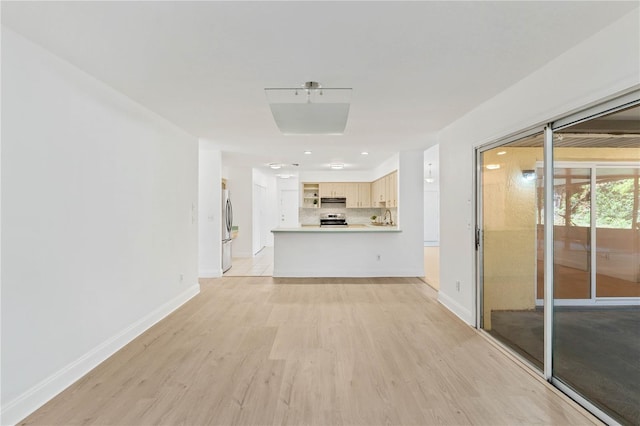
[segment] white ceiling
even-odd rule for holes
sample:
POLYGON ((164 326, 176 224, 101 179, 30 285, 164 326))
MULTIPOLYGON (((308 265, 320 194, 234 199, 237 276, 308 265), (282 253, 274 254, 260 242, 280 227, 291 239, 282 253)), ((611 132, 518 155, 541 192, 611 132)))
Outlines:
POLYGON ((300 163, 300 169, 323 169, 331 162, 344 162, 347 170, 371 169, 399 150, 429 147, 434 133, 636 7, 639 2, 475 2, 137 2, 2 2, 2 23, 68 61, 198 137, 213 141, 228 153, 225 161, 249 164, 300 163), (344 136, 283 136, 277 129, 265 97, 264 87, 294 87, 312 79, 328 87, 352 87, 353 91, 350 115, 344 136), (312 155, 302 154, 307 149, 314 151, 312 155), (365 149, 369 156, 359 155, 365 149))

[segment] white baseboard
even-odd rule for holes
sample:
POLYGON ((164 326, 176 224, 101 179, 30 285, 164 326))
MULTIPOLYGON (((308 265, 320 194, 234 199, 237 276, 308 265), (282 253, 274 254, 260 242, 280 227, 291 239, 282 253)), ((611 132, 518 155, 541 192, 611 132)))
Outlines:
POLYGON ((199 278, 217 278, 222 276, 222 272, 221 268, 216 268, 218 269, 203 269, 199 271, 199 278))
POLYGON ((195 284, 180 294, 131 325, 86 353, 75 361, 53 374, 2 407, 0 413, 0 422, 3 426, 8 425, 14 425, 22 420, 86 374, 120 349, 192 298, 200 292, 200 284, 195 284))
POLYGON ((472 326, 475 326, 475 321, 473 318, 472 312, 460 304, 455 300, 444 293, 440 290, 438 294, 438 300, 440 303, 466 323, 472 326))
POLYGON ((338 269, 325 267, 319 268, 297 268, 274 268, 273 277, 280 278, 304 278, 308 277, 337 278, 347 277, 354 278, 381 277, 419 277, 424 275, 424 270, 418 268, 396 269, 391 270, 387 269, 353 268, 338 269))

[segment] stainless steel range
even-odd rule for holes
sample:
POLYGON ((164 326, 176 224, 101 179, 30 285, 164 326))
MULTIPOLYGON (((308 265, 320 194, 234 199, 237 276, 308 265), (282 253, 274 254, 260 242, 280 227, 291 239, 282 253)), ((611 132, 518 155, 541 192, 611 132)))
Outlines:
POLYGON ((320 227, 347 227, 348 223, 346 222, 346 218, 344 213, 325 213, 320 215, 320 227))

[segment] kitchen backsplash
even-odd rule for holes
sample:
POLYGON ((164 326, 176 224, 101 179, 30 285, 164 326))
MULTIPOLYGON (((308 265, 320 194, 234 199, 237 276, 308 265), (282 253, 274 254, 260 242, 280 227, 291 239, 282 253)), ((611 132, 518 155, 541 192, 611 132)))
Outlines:
MULTIPOLYGON (((383 216, 387 208, 299 208, 299 222, 303 225, 319 225, 320 221, 320 215, 323 213, 345 213, 348 224, 365 224, 371 222, 371 215, 383 216)), ((393 222, 397 224, 397 208, 390 208, 393 222)))

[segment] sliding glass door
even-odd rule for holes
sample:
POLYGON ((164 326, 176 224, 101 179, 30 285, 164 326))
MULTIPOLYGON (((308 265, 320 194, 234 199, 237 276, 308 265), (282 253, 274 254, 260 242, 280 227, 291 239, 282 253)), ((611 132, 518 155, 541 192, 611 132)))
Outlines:
POLYGON ((541 250, 539 204, 538 195, 543 182, 536 171, 536 165, 540 165, 543 157, 543 136, 541 131, 479 153, 479 181, 481 188, 481 209, 482 223, 478 235, 482 243, 482 289, 481 328, 510 346, 536 367, 543 369, 543 307, 536 303, 536 282, 542 282, 542 276, 538 270, 541 250))
POLYGON ((552 356, 553 360, 553 380, 569 391, 584 398, 597 409, 616 421, 623 423, 640 424, 640 261, 638 216, 640 159, 640 107, 634 107, 554 131, 554 196, 558 200, 554 207, 554 283, 552 356))
POLYGON ((608 423, 640 424, 640 107, 637 98, 631 104, 586 118, 549 124, 544 132, 533 132, 479 149, 477 153, 477 227, 479 302, 479 326, 528 361, 546 378, 608 423))

